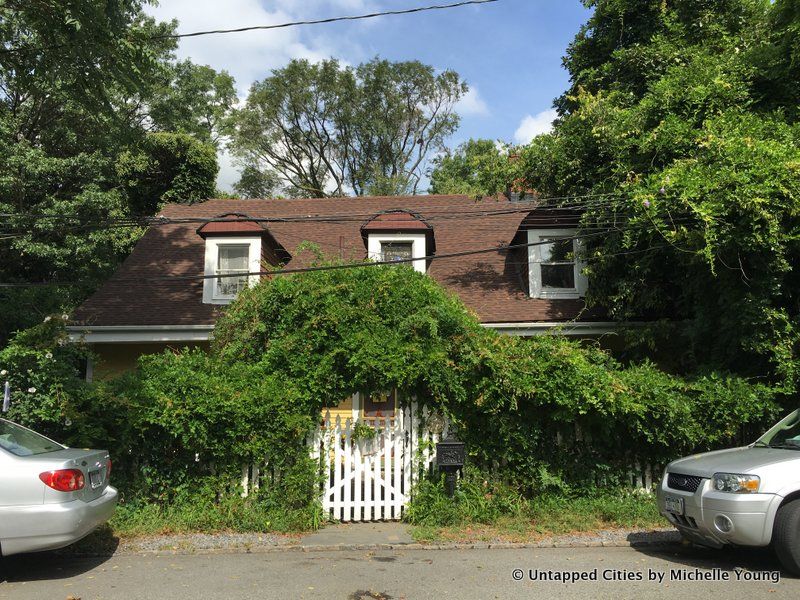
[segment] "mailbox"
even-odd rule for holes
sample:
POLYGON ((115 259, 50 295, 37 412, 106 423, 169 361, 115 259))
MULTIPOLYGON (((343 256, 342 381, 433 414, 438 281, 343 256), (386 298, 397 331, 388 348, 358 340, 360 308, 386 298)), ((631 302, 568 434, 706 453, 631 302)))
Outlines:
POLYGON ((452 497, 454 495, 456 482, 456 473, 464 466, 465 458, 465 444, 451 436, 436 444, 436 464, 440 471, 445 473, 445 485, 447 494, 452 497))
POLYGON ((463 467, 465 458, 465 446, 464 442, 459 441, 452 437, 448 438, 436 444, 436 464, 441 469, 445 467, 453 467, 457 470, 463 467))

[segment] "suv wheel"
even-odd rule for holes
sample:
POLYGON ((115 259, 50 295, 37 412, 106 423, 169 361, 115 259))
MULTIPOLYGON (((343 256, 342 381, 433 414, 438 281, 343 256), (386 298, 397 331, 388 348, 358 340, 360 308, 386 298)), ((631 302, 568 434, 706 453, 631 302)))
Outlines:
POLYGON ((774 528, 773 539, 774 549, 781 564, 787 571, 796 576, 800 576, 800 499, 795 499, 781 506, 777 513, 774 528))

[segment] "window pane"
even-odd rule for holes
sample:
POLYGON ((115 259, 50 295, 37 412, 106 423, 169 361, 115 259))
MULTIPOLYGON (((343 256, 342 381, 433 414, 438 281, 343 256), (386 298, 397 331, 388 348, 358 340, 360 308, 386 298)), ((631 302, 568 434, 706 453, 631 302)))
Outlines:
POLYGON ((564 288, 571 289, 575 288, 575 276, 573 264, 542 264, 541 268, 542 288, 564 288))
POLYGON ((25 456, 36 455, 63 449, 64 447, 32 431, 25 429, 5 420, 0 420, 0 447, 18 456, 25 456))
POLYGON ((239 277, 226 277, 217 280, 217 295, 222 296, 236 296, 240 291, 246 287, 248 279, 247 275, 239 277))
POLYGON ((249 252, 249 246, 245 245, 219 245, 219 261, 218 268, 221 270, 231 271, 242 270, 247 270, 248 266, 249 252))
MULTIPOLYGON (((247 273, 249 270, 249 245, 235 244, 218 246, 218 263, 217 274, 224 274, 247 273)), ((243 275, 239 277, 226 277, 217 280, 216 287, 218 296, 234 296, 248 285, 248 275, 243 275)))
POLYGON ((547 238, 542 238, 542 241, 552 241, 548 244, 542 245, 540 250, 542 262, 574 262, 573 249, 573 239, 547 238))
POLYGON ((381 244, 382 261, 389 261, 406 260, 412 258, 412 242, 385 242, 381 244))

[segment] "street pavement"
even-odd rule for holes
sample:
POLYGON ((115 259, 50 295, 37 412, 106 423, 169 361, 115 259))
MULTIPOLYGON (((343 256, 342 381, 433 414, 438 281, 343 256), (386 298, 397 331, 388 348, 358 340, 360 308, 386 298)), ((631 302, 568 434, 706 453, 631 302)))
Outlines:
POLYGON ((664 598, 684 600, 691 598, 800 598, 800 580, 779 573, 773 554, 766 550, 729 550, 717 551, 675 546, 510 549, 343 551, 308 552, 284 550, 261 553, 227 553, 155 555, 121 555, 103 558, 79 558, 46 553, 0 560, 0 600, 114 600, 292 599, 315 598, 360 600, 530 598, 587 599, 664 598), (540 578, 586 578, 574 582, 544 581, 540 578))

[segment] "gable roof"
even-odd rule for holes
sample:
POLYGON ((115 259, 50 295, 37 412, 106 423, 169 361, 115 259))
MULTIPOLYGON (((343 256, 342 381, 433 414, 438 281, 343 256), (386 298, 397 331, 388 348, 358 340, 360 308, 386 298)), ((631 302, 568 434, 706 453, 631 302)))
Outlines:
MULTIPOLYGON (((170 219, 215 218, 225 214, 237 213, 255 219, 291 257, 286 266, 292 268, 307 266, 311 256, 295 250, 303 241, 316 243, 326 255, 361 260, 367 256, 361 227, 378 218, 382 221, 400 218, 405 224, 413 221, 433 230, 437 255, 514 243, 527 212, 519 204, 496 198, 473 199, 459 194, 433 196, 336 198, 275 200, 242 200, 218 199, 192 205, 167 205, 159 215, 170 219)), ((74 312, 73 320, 81 325, 96 326, 213 325, 225 306, 202 304, 202 279, 151 282, 130 280, 167 276, 195 276, 204 274, 204 243, 196 222, 160 224, 151 226, 112 278, 74 312)), ((428 274, 459 297, 485 323, 536 322, 568 321, 577 317, 585 306, 581 300, 531 299, 527 293, 527 249, 520 249, 430 260, 428 274)))

